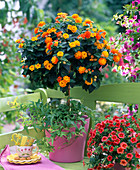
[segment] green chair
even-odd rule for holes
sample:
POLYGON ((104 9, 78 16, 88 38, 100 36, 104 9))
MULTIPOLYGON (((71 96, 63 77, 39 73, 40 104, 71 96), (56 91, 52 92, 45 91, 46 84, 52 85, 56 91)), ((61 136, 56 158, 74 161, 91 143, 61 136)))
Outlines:
MULTIPOLYGON (((101 101, 116 102, 123 103, 138 104, 139 108, 137 117, 140 118, 140 83, 126 83, 122 84, 118 84, 106 85, 102 86, 98 89, 89 94, 89 93, 85 91, 78 87, 71 89, 71 97, 75 98, 76 99, 80 99, 83 104, 95 110, 96 108, 96 101, 101 101)), ((37 89, 34 93, 25 95, 19 95, 17 101, 21 103, 32 101, 36 101, 39 99, 43 99, 44 104, 45 103, 47 102, 47 98, 65 98, 64 94, 60 91, 58 91, 50 89, 44 90, 46 89, 37 89)), ((14 131, 9 133, 1 134, 0 135, 0 149, 4 148, 5 145, 8 144, 11 146, 13 144, 11 141, 11 135, 16 132, 16 133, 20 133, 27 134, 27 132, 23 130, 17 130, 19 131, 14 131)), ((79 162, 75 163, 55 163, 67 170, 85 170, 86 168, 82 166, 82 162, 79 162)), ((7 101, 14 101, 14 99, 18 96, 14 96, 14 97, 1 98, 0 101, 0 113, 12 110, 8 104, 7 106, 7 101)), ((43 132, 37 133, 36 132, 33 128, 31 128, 28 135, 35 137, 38 136, 36 137, 42 138, 44 134, 43 132)), ((87 159, 86 157, 85 160, 87 159)))

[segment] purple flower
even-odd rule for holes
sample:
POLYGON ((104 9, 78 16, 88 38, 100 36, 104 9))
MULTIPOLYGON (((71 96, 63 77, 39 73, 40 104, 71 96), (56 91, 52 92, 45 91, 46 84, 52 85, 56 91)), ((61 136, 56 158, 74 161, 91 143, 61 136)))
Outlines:
POLYGON ((137 30, 137 32, 140 32, 140 26, 137 30))
POLYGON ((125 42, 124 44, 124 48, 127 49, 128 49, 128 42, 125 42))
POLYGON ((135 15, 134 17, 135 21, 137 19, 137 15, 135 15))
POLYGON ((136 6, 135 5, 135 1, 132 1, 132 7, 136 6))
POLYGON ((128 21, 131 23, 134 21, 131 19, 128 21))
POLYGON ((134 38, 130 38, 131 41, 134 41, 134 38))

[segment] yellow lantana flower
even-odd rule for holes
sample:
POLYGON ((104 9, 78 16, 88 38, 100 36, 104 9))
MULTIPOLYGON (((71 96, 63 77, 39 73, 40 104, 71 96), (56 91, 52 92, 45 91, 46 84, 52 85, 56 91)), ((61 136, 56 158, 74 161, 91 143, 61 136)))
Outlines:
POLYGON ((36 70, 37 69, 41 68, 41 64, 37 63, 35 66, 36 70))
POLYGON ((64 39, 70 38, 68 37, 70 36, 66 33, 63 34, 64 39))
POLYGON ((83 51, 82 52, 82 59, 85 59, 87 56, 87 52, 83 51))
POLYGON ((29 68, 29 70, 33 71, 35 68, 34 64, 33 66, 32 64, 29 68))
POLYGON ((20 43, 18 47, 21 48, 23 48, 23 45, 25 44, 21 43, 20 43))
POLYGON ((71 30, 74 34, 77 30, 77 27, 76 26, 72 26, 71 29, 71 30))
POLYGON ((79 17, 75 19, 75 22, 78 23, 82 23, 82 19, 83 18, 79 17))
POLYGON ((103 57, 108 57, 109 55, 109 53, 107 51, 103 51, 102 54, 103 57))
POLYGON ((31 41, 36 41, 37 39, 37 37, 33 37, 32 36, 31 41))
POLYGON ((44 67, 45 66, 50 63, 49 62, 47 59, 46 61, 44 61, 43 65, 44 63, 44 67))
POLYGON ((57 56, 62 57, 63 57, 64 53, 61 51, 60 50, 57 54, 57 56))
POLYGON ((74 41, 77 46, 80 46, 80 42, 77 40, 75 41, 74 41))
POLYGON ((73 18, 75 19, 79 17, 79 15, 77 14, 73 14, 72 17, 73 18))
POLYGON ((70 48, 74 48, 76 46, 75 42, 70 42, 72 43, 69 43, 70 48))

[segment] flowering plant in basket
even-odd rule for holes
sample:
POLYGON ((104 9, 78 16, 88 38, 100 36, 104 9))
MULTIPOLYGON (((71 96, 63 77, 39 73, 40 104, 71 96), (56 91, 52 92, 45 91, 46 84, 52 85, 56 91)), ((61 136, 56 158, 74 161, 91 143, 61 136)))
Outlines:
POLYGON ((34 83, 39 87, 47 87, 57 89, 58 86, 63 92, 67 92, 69 87, 80 86, 84 89, 90 92, 99 87, 102 77, 100 70, 101 67, 105 67, 107 64, 111 66, 114 61, 117 62, 121 59, 121 54, 117 50, 113 49, 110 52, 110 47, 105 39, 106 33, 104 30, 99 30, 98 31, 92 20, 87 19, 83 22, 82 19, 78 14, 74 14, 71 16, 69 16, 65 13, 58 13, 54 23, 46 23, 42 20, 34 30, 35 34, 31 39, 24 39, 24 41, 20 39, 16 41, 17 43, 18 51, 22 53, 22 61, 23 75, 24 77, 29 76, 30 80, 34 83))
POLYGON ((136 119, 132 116, 133 117, 128 117, 128 115, 124 115, 120 117, 116 116, 112 118, 108 115, 105 120, 100 122, 95 125, 95 129, 91 129, 89 134, 89 138, 87 144, 88 146, 87 151, 88 151, 87 155, 90 159, 89 168, 90 170, 101 169, 109 169, 113 167, 115 163, 118 163, 124 167, 128 167, 132 169, 140 168, 139 162, 140 156, 140 155, 137 151, 133 152, 134 148, 140 148, 140 133, 137 133, 140 131, 140 127, 136 119))

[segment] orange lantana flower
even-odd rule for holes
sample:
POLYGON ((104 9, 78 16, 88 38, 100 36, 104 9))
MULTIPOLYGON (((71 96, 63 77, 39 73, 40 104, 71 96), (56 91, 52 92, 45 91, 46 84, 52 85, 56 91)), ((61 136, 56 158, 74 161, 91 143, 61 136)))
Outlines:
POLYGON ((70 77, 69 76, 65 76, 64 75, 63 80, 67 82, 65 83, 69 83, 70 81, 70 77))
POLYGON ((44 21, 40 21, 42 22, 39 22, 38 27, 41 27, 46 24, 44 21))
POLYGON ((105 58, 100 58, 99 61, 98 61, 100 65, 105 65, 107 61, 106 60, 105 58))
POLYGON ((58 40, 55 40, 54 42, 54 46, 58 46, 58 40))
POLYGON ((81 66, 80 66, 78 70, 80 74, 83 74, 85 72, 86 68, 81 66))
POLYGON ((59 82, 60 87, 66 87, 67 84, 66 81, 62 80, 59 82))
POLYGON ((79 51, 78 52, 74 54, 75 58, 77 59, 81 59, 82 57, 82 53, 83 52, 79 51))
POLYGON ((93 78, 91 78, 91 82, 89 82, 86 80, 85 79, 85 84, 90 85, 93 83, 93 78))
POLYGON ((59 82, 63 79, 62 78, 60 75, 57 79, 58 83, 59 82))
POLYGON ((46 37, 45 42, 46 44, 52 42, 52 38, 48 37, 46 37))
POLYGON ((51 63, 48 63, 45 67, 46 69, 51 70, 53 66, 51 63))
POLYGON ((35 35, 36 33, 37 35, 39 28, 35 28, 34 31, 35 35))
POLYGON ((79 15, 77 14, 73 14, 72 17, 73 18, 75 19, 79 17, 79 15))
POLYGON ((53 56, 51 60, 51 61, 53 64, 57 64, 59 60, 58 59, 56 56, 53 56))
POLYGON ((116 62, 119 62, 120 61, 120 57, 117 55, 118 56, 113 56, 113 60, 116 62))

